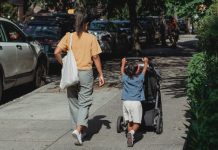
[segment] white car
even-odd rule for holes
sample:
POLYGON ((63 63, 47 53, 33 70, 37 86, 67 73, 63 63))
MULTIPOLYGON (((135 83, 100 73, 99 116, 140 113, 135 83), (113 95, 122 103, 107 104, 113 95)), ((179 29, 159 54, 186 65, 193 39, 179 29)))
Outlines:
POLYGON ((38 42, 32 41, 31 37, 27 36, 17 25, 7 19, 1 18, 0 16, 0 104, 2 100, 2 95, 4 91, 10 88, 27 83, 32 83, 36 89, 37 88, 45 84, 45 79, 47 74, 48 66, 48 59, 44 52, 43 54, 42 47, 38 42))

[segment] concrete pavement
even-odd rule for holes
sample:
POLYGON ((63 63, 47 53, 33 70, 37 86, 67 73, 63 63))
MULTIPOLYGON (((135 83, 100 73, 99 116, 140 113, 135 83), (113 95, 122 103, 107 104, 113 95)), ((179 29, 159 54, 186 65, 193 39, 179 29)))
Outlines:
MULTIPOLYGON (((96 89, 94 96, 95 100, 90 110, 89 135, 84 143, 85 144, 81 147, 74 146, 71 135, 71 127, 69 118, 68 105, 65 93, 56 91, 53 84, 51 84, 31 94, 0 109, 0 150, 53 150, 90 149, 94 150, 115 149, 113 150, 122 149, 127 149, 125 135, 124 133, 116 134, 116 121, 118 116, 122 114, 120 95, 120 88, 108 88, 108 87, 96 89), (43 89, 51 89, 49 90, 43 91, 43 89)), ((184 100, 180 99, 174 100, 169 96, 161 94, 164 99, 163 103, 164 117, 164 134, 158 135, 152 132, 145 133, 140 141, 136 143, 133 149, 142 149, 157 150, 161 149, 172 150, 181 150, 185 141, 181 138, 184 134, 183 119, 183 112, 180 107, 184 105, 184 100)))
MULTIPOLYGON (((116 125, 117 117, 122 114, 122 106, 120 98, 121 93, 120 88, 119 77, 116 78, 116 84, 110 82, 101 88, 95 87, 94 94, 94 102, 90 111, 89 130, 89 134, 82 147, 74 146, 71 135, 71 127, 67 100, 65 91, 60 91, 58 87, 58 82, 51 83, 33 92, 4 105, 0 106, 0 150, 75 150, 79 149, 86 150, 124 150, 128 149, 149 150, 182 150, 185 140, 182 138, 185 137, 185 128, 184 123, 186 123, 185 111, 187 108, 185 89, 186 67, 190 57, 185 55, 180 56, 160 57, 156 56, 155 59, 159 65, 163 79, 161 83, 161 91, 163 111, 164 132, 160 135, 150 132, 143 133, 133 148, 127 148, 126 143, 126 139, 124 133, 116 133, 116 125)), ((181 46, 178 50, 188 50, 188 48, 181 46)), ((117 66, 119 62, 112 65, 117 66)))
MULTIPOLYGON (((66 96, 65 91, 59 91, 58 86, 54 81, 53 83, 49 84, 23 97, 22 97, 0 107, 0 150, 15 150, 44 149, 48 146, 67 133, 70 133, 71 128, 69 112, 68 108, 68 104, 66 96)), ((102 106, 119 94, 120 94, 119 90, 112 88, 104 88, 102 89, 96 89, 94 94, 95 100, 92 107, 90 111, 90 115, 91 115, 102 106), (113 93, 113 95, 110 94, 113 93)))

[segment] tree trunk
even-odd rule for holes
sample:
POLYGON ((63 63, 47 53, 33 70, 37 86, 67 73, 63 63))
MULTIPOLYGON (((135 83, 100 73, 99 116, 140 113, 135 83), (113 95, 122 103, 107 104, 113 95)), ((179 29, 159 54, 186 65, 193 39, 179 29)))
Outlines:
POLYGON ((84 1, 82 0, 77 0, 77 2, 80 8, 84 8, 85 6, 84 5, 84 1))
POLYGON ((132 44, 132 49, 134 54, 136 54, 140 52, 141 51, 141 47, 139 41, 139 29, 137 25, 137 20, 136 5, 137 4, 136 0, 127 0, 127 4, 129 9, 129 14, 131 25, 131 27, 132 41, 133 39, 132 44))
POLYGON ((18 5, 18 20, 16 21, 22 22, 24 18, 24 9, 23 5, 18 5))

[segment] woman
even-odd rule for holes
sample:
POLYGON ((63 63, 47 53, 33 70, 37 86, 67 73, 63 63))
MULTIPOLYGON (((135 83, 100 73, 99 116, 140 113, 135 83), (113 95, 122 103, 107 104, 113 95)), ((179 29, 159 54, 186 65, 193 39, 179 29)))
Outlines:
MULTIPOLYGON (((93 61, 97 69, 99 76, 98 75, 99 82, 99 86, 102 86, 104 83, 104 79, 102 71, 100 58, 99 55, 102 51, 95 36, 91 34, 87 33, 89 20, 88 16, 83 11, 79 10, 75 13, 75 29, 76 31, 72 33, 72 46, 71 48, 74 54, 79 74, 79 79, 80 81, 78 85, 70 86, 72 87, 67 88, 67 94, 69 101, 69 106, 72 119, 74 124, 76 122, 76 129, 71 133, 76 140, 75 145, 82 145, 82 138, 86 135, 85 131, 88 126, 88 118, 89 110, 93 100, 92 96, 93 90, 93 73, 92 66, 93 61)), ((61 40, 58 44, 56 49, 54 53, 57 60, 62 65, 62 59, 61 55, 62 51, 67 51, 69 48, 70 33, 66 33, 66 34, 61 40)))

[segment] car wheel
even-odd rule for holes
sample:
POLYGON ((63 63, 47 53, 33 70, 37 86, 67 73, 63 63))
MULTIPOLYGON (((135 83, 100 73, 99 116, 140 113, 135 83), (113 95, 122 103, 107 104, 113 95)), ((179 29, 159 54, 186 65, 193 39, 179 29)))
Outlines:
POLYGON ((0 76, 0 104, 2 102, 3 88, 3 82, 1 74, 0 76))
POLYGON ((44 85, 45 85, 46 81, 45 83, 46 73, 46 68, 44 64, 43 63, 39 63, 41 64, 38 64, 35 72, 34 84, 34 88, 38 88, 44 85))

